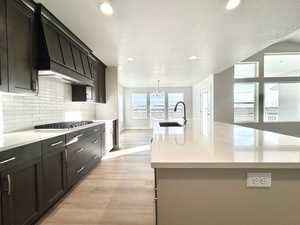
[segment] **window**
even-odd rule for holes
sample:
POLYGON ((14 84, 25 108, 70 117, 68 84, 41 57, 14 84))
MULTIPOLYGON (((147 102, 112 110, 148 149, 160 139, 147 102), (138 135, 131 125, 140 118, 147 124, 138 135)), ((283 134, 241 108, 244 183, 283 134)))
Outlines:
POLYGON ((147 94, 145 93, 134 93, 136 94, 132 94, 132 118, 135 119, 147 119, 147 94))
POLYGON ((286 121, 284 122, 291 121, 300 121, 300 83, 266 83, 265 86, 264 112, 264 122, 281 121, 279 122, 286 121))
POLYGON ((267 77, 299 77, 300 75, 300 53, 293 53, 289 54, 285 53, 286 54, 265 54, 264 59, 264 76, 267 77))
POLYGON ((184 114, 183 113, 183 105, 181 104, 179 104, 176 112, 174 112, 174 110, 176 103, 180 101, 184 101, 184 94, 182 93, 169 93, 168 96, 168 116, 169 120, 171 118, 173 119, 178 118, 182 118, 184 114))
POLYGON ((241 78, 254 78, 258 76, 258 62, 242 62, 244 63, 239 63, 234 65, 234 78, 238 79, 241 78))
POLYGON ((162 93, 162 95, 158 95, 152 94, 150 96, 150 115, 151 119, 165 119, 165 97, 162 93))
POLYGON ((243 122, 257 122, 257 94, 258 84, 256 83, 235 83, 234 86, 234 122, 238 123, 243 122))

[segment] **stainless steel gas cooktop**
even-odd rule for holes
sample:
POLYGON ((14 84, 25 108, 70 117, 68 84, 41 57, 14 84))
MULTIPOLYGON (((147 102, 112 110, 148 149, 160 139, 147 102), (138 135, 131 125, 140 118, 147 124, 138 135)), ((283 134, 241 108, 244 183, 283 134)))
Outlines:
POLYGON ((35 126, 35 129, 70 129, 78 127, 87 125, 93 123, 93 121, 73 121, 69 122, 62 122, 47 124, 35 126))

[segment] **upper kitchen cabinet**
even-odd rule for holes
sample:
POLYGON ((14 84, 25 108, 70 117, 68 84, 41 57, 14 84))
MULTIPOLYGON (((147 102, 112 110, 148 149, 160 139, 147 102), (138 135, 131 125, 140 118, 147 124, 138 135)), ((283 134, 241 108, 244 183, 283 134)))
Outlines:
POLYGON ((98 62, 97 65, 97 72, 96 76, 98 88, 98 102, 101 103, 106 103, 106 75, 105 73, 106 67, 102 62, 98 62))
POLYGON ((6 12, 5 8, 6 8, 4 0, 0 0, 0 91, 8 91, 8 83, 7 64, 7 49, 6 30, 6 12))
POLYGON ((81 85, 72 85, 72 101, 75 102, 87 102, 106 103, 106 97, 105 76, 105 72, 106 66, 95 56, 91 54, 89 57, 82 56, 83 66, 83 70, 85 71, 89 71, 89 78, 93 80, 94 85, 93 86, 81 85))
POLYGON ((38 62, 39 74, 48 76, 53 75, 59 76, 74 83, 92 86, 95 83, 91 80, 90 69, 87 62, 87 56, 92 52, 85 44, 51 13, 39 3, 38 8, 39 52, 38 62))
POLYGON ((96 56, 92 55, 89 59, 91 71, 91 74, 92 78, 95 82, 95 94, 96 102, 99 103, 106 103, 106 92, 105 77, 105 73, 106 65, 99 60, 96 56))
POLYGON ((37 91, 38 83, 38 79, 36 61, 36 52, 37 48, 35 19, 35 4, 30 1, 16 0, 1 0, 1 5, 0 10, 2 11, 0 16, 1 38, 0 36, 1 54, 1 90, 17 93, 32 93, 37 91), (2 26, 4 21, 6 22, 6 28, 2 26), (6 31, 7 40, 3 35, 6 31), (7 56, 7 62, 4 57, 7 56))

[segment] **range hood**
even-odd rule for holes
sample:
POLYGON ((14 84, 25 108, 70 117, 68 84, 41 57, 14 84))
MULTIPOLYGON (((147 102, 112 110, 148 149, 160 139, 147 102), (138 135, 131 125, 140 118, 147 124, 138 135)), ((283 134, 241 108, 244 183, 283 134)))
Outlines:
POLYGON ((37 16, 38 34, 39 49, 38 64, 39 76, 51 76, 60 78, 74 84, 78 84, 90 86, 94 86, 94 82, 91 70, 91 64, 90 56, 92 52, 85 44, 66 27, 52 14, 41 4, 38 4, 37 16))

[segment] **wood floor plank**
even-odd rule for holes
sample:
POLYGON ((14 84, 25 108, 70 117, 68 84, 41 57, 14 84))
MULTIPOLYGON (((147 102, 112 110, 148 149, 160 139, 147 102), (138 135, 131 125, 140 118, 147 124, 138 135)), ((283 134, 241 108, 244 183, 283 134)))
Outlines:
POLYGON ((153 185, 154 181, 153 174, 153 169, 150 168, 150 141, 152 134, 152 130, 129 130, 122 133, 120 137, 120 142, 121 150, 109 153, 99 166, 92 171, 73 191, 39 222, 40 225, 154 225, 154 204, 153 185))

